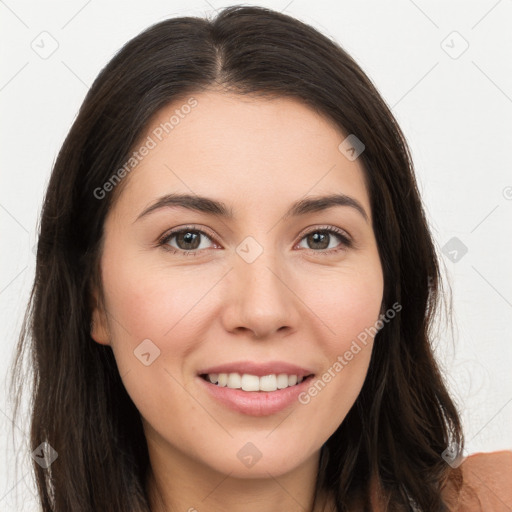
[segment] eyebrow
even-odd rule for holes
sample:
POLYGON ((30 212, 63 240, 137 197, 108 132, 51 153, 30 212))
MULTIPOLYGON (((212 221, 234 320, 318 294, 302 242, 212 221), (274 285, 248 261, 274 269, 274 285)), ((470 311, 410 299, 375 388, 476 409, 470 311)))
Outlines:
MULTIPOLYGON (((139 214, 135 222, 153 212, 163 208, 179 207, 231 220, 235 217, 232 208, 228 208, 223 202, 202 196, 186 194, 169 194, 161 197, 139 214)), ((359 201, 349 196, 342 194, 332 194, 324 196, 317 196, 305 198, 293 203, 282 219, 284 219, 321 211, 337 206, 344 206, 354 208, 368 223, 369 217, 365 210, 359 201)))

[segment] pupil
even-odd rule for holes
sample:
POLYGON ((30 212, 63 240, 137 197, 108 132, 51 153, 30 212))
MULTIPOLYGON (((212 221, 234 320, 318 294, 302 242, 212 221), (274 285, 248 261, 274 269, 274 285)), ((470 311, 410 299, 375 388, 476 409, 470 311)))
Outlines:
POLYGON ((310 239, 312 239, 313 244, 317 244, 320 243, 320 247, 318 246, 312 248, 323 249, 324 249, 328 247, 328 238, 326 233, 316 232, 311 235, 310 234, 310 239), (322 238, 323 240, 324 243, 322 243, 322 238))
POLYGON ((197 243, 199 239, 198 235, 189 231, 185 232, 182 232, 182 233, 178 235, 178 240, 182 241, 186 244, 193 244, 193 247, 187 247, 187 249, 195 249, 197 248, 199 244, 197 243), (194 245, 194 237, 196 242, 194 245))

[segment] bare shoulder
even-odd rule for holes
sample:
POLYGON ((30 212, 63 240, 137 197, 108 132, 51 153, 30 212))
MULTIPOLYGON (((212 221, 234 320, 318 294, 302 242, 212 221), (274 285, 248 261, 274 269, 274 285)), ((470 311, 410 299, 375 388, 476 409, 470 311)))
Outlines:
POLYGON ((488 453, 476 453, 466 457, 460 466, 462 473, 462 489, 456 498, 449 488, 446 497, 451 502, 450 510, 454 512, 512 512, 512 451, 505 450, 488 453))

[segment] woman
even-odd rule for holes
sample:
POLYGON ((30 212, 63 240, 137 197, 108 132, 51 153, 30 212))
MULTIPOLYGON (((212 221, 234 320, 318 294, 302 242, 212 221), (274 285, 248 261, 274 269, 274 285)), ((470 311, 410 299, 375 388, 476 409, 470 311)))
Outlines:
MULTIPOLYGON (((35 283, 18 351, 17 376, 30 333, 33 339, 34 398, 31 435, 39 495, 44 511, 297 510, 317 511, 388 510, 489 510, 493 499, 506 500, 502 483, 495 492, 482 485, 482 463, 471 457, 463 462, 463 437, 460 420, 441 377, 429 343, 429 329, 438 303, 439 269, 417 188, 409 151, 397 123, 367 76, 338 45, 291 17, 264 8, 235 6, 223 10, 214 21, 179 17, 156 24, 128 43, 101 72, 86 98, 55 163, 42 212, 35 283)), ((509 453, 482 456, 502 458, 510 465, 509 453)))

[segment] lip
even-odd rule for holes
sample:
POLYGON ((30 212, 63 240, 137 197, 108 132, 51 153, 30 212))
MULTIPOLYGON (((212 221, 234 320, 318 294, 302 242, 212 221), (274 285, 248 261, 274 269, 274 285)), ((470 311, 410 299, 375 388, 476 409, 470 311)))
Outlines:
MULTIPOLYGON (((204 386, 205 391, 218 402, 232 410, 251 416, 266 416, 274 414, 294 404, 297 406, 299 402, 298 398, 299 394, 307 389, 315 376, 311 375, 304 379, 300 384, 270 392, 261 391, 255 392, 247 392, 240 389, 234 389, 213 384, 199 376, 197 378, 201 386, 204 386)), ((206 373, 218 373, 213 371, 209 371, 206 373)), ((284 371, 280 373, 288 373, 284 371)))
POLYGON ((222 364, 202 369, 198 373, 198 375, 217 373, 231 373, 250 374, 260 377, 272 374, 280 374, 284 373, 288 375, 297 375, 298 378, 314 374, 313 370, 305 368, 283 361, 272 361, 259 363, 252 361, 241 361, 222 364))

